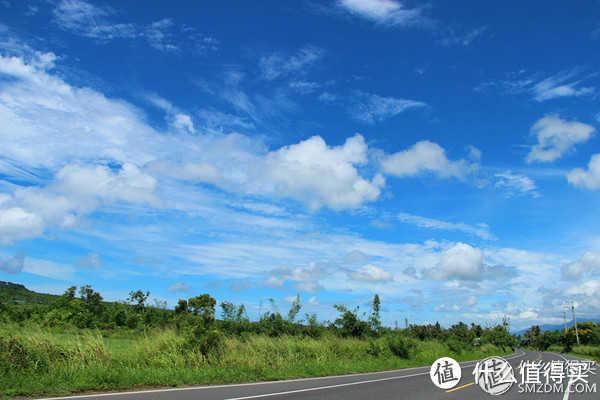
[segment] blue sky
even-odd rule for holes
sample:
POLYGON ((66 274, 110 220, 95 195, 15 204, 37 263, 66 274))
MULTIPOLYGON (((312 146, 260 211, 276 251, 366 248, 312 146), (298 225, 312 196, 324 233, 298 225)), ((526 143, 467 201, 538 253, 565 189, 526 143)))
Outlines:
POLYGON ((108 300, 124 300, 130 290, 142 289, 173 307, 178 300, 209 292, 214 298, 245 304, 252 319, 257 318, 261 301, 272 297, 283 311, 297 293, 301 295, 304 312, 317 313, 321 320, 335 319, 335 302, 367 311, 375 292, 382 296, 384 324, 473 322, 494 325, 506 314, 515 328, 562 321, 563 301, 576 300, 578 316, 597 319, 600 306, 600 144, 598 134, 600 119, 600 5, 595 2, 531 1, 402 2, 389 0, 163 2, 159 1, 89 2, 80 0, 4 1, 0 3, 0 280, 18 282, 41 292, 62 293, 68 286, 90 284, 108 300))

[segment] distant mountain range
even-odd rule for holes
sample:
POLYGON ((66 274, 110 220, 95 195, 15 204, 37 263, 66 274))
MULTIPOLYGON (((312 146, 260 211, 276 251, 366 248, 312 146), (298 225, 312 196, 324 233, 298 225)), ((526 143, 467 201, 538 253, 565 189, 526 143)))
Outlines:
MULTIPOLYGON (((562 324, 546 324, 540 325, 540 330, 543 331, 549 331, 564 330, 564 323, 562 324)), ((530 327, 514 332, 510 333, 519 336, 523 336, 525 332, 531 328, 532 327, 530 327)), ((582 319, 584 320, 578 320, 578 323, 588 322, 592 322, 596 323, 599 321, 595 321, 587 319, 582 319)), ((567 328, 572 327, 574 324, 573 320, 569 321, 567 321, 567 328)))

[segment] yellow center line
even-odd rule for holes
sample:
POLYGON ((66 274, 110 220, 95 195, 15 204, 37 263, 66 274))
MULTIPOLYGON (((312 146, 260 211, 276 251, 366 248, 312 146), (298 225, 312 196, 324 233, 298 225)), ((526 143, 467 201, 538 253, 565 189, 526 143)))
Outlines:
POLYGON ((467 384, 459 387, 448 390, 445 392, 447 393, 451 392, 464 388, 475 384, 475 382, 474 382, 467 384))

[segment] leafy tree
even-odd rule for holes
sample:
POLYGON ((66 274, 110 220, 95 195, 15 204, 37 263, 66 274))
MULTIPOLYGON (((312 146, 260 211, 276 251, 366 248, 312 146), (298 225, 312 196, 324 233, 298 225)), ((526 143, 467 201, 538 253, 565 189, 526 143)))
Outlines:
POLYGON ((375 331, 378 331, 381 327, 380 308, 381 302, 380 304, 380 299, 378 294, 375 294, 373 300, 372 308, 370 317, 369 318, 369 324, 371 329, 375 331))
POLYGON ((174 312, 177 314, 185 314, 189 313, 188 302, 187 300, 181 299, 178 302, 177 306, 175 307, 174 312))
POLYGON ((340 329, 339 333, 343 336, 350 336, 359 338, 364 337, 369 330, 369 325, 367 322, 360 320, 357 314, 359 309, 358 306, 352 311, 342 305, 336 304, 333 306, 337 311, 341 313, 340 317, 335 320, 334 324, 340 329))
POLYGON ((294 300, 288 313, 288 317, 287 321, 290 323, 293 323, 295 318, 301 309, 302 307, 300 303, 301 298, 299 294, 298 293, 296 297, 294 300))
POLYGON ((144 312, 146 306, 146 302, 149 296, 150 292, 148 291, 144 293, 141 289, 136 291, 131 291, 127 300, 131 305, 132 303, 134 308, 135 313, 140 314, 144 312))

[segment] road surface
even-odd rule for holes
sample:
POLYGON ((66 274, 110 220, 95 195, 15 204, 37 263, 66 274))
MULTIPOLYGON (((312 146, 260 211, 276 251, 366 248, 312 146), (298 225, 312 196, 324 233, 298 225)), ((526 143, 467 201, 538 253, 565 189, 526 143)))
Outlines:
POLYGON ((434 385, 429 374, 430 367, 423 367, 373 373, 257 383, 206 386, 139 391, 135 392, 106 393, 56 398, 52 400, 64 399, 93 400, 234 400, 257 399, 288 400, 312 399, 317 400, 334 399, 355 400, 374 399, 442 399, 446 400, 471 399, 497 399, 508 400, 517 399, 596 400, 600 399, 600 367, 595 365, 595 373, 587 376, 588 386, 596 385, 595 392, 577 393, 577 389, 583 389, 582 382, 564 382, 563 391, 547 393, 523 393, 517 385, 523 381, 519 368, 522 361, 527 361, 548 363, 553 360, 565 362, 569 360, 581 360, 574 357, 546 352, 528 351, 517 350, 515 354, 504 357, 512 366, 517 381, 508 392, 498 397, 488 394, 474 382, 475 361, 461 363, 462 379, 453 389, 443 390, 434 385))

